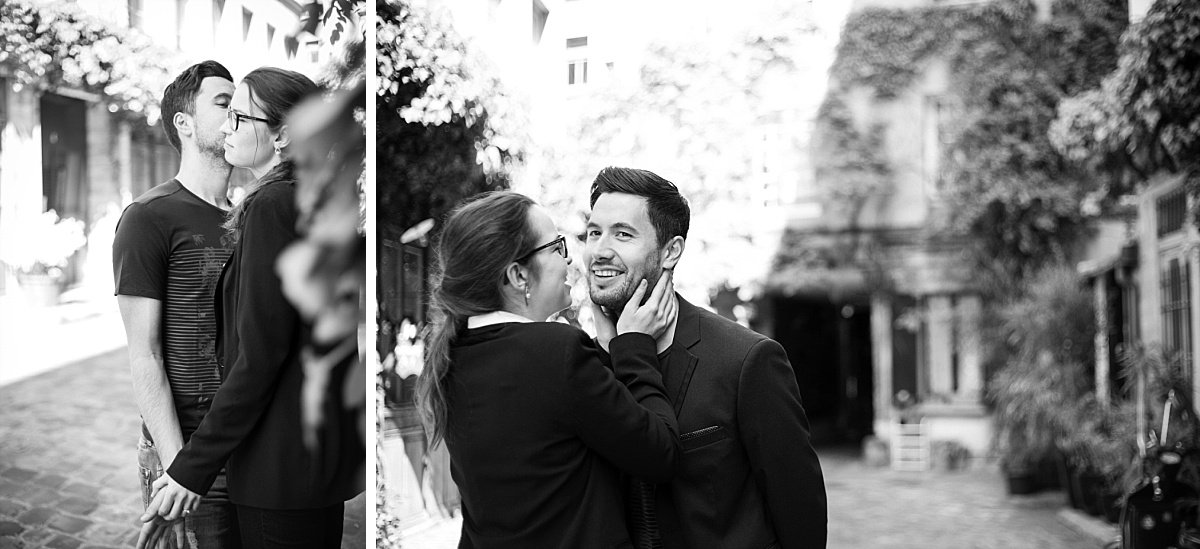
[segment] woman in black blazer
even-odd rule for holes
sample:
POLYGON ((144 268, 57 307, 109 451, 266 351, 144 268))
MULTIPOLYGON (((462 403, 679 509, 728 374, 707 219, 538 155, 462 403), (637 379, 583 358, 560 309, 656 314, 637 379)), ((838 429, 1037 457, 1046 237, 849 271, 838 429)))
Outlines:
POLYGON ((661 482, 673 477, 679 453, 676 421, 658 373, 655 340, 676 316, 669 275, 663 277, 644 307, 639 305, 647 291, 645 280, 618 321, 609 346, 613 362, 609 368, 600 348, 583 332, 565 324, 543 321, 570 305, 567 244, 548 215, 529 198, 513 192, 493 192, 470 201, 450 214, 441 235, 431 300, 435 313, 424 368, 418 382, 418 400, 435 444, 444 438, 450 455, 452 476, 461 492, 463 524, 459 548, 612 548, 629 546, 619 479, 622 472, 661 482))
MULTIPOLYGON (((289 139, 282 119, 296 103, 318 91, 316 84, 299 73, 264 67, 246 75, 231 100, 227 122, 222 126, 226 161, 235 166, 248 168, 258 179, 243 201, 230 212, 227 228, 235 247, 217 285, 218 355, 224 379, 202 423, 154 486, 157 493, 142 520, 146 522, 138 547, 151 546, 162 533, 161 525, 193 510, 197 495, 205 493, 222 467, 226 468, 230 500, 237 506, 238 528, 244 548, 276 546, 326 548, 340 546, 345 502, 363 490, 365 449, 358 438, 356 414, 329 397, 321 410, 325 418, 315 452, 304 446, 301 422, 302 351, 309 338, 309 329, 284 294, 274 265, 281 251, 298 238, 293 163, 285 157, 289 139)), ((336 368, 348 368, 349 360, 336 368)))

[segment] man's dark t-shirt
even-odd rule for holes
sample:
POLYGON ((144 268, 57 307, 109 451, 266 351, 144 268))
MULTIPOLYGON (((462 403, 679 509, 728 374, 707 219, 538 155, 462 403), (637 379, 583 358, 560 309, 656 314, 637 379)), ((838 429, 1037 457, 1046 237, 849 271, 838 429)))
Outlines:
POLYGON ((214 290, 223 266, 233 251, 222 225, 226 218, 226 212, 196 196, 176 180, 172 179, 146 192, 125 209, 117 226, 113 249, 113 263, 116 294, 151 298, 162 302, 162 343, 166 375, 170 385, 185 443, 200 423, 221 381, 215 349, 216 337, 216 322, 214 310, 214 290))

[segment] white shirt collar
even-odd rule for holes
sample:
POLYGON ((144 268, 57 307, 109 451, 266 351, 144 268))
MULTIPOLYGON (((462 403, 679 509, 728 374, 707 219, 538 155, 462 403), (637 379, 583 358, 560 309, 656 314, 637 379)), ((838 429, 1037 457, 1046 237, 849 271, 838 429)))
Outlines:
POLYGON ((481 315, 469 316, 467 325, 468 329, 473 329, 503 323, 530 323, 535 321, 516 314, 501 310, 481 315))

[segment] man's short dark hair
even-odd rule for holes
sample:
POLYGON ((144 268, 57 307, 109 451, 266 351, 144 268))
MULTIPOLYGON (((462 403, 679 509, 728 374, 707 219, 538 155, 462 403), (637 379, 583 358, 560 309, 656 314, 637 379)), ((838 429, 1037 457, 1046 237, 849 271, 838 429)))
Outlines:
POLYGON ((606 167, 598 173, 591 187, 590 204, 592 209, 602 193, 625 193, 646 198, 648 216, 657 234, 657 241, 660 248, 677 235, 686 239, 690 223, 690 206, 673 183, 647 170, 616 167, 606 167))
POLYGON ((172 147, 181 153, 181 143, 173 121, 175 114, 181 112, 191 115, 195 115, 196 97, 204 79, 210 77, 218 77, 233 81, 231 73, 222 65, 216 61, 208 60, 193 65, 179 74, 171 84, 165 89, 160 107, 162 123, 168 140, 172 147))

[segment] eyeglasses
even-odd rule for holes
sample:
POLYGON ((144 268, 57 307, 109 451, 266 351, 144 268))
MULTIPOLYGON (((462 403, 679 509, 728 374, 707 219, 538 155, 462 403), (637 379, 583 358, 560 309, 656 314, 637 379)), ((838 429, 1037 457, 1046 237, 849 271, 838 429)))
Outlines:
POLYGON ((240 125, 240 121, 244 119, 267 122, 271 122, 264 118, 255 117, 240 113, 231 109, 227 110, 227 116, 231 130, 233 131, 237 131, 240 125))
POLYGON ((556 239, 546 244, 540 246, 534 249, 515 260, 518 263, 522 262, 529 258, 541 250, 554 246, 557 253, 565 259, 568 258, 568 250, 565 236, 559 235, 556 239))

